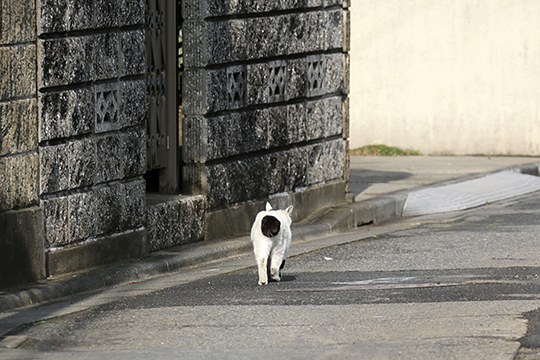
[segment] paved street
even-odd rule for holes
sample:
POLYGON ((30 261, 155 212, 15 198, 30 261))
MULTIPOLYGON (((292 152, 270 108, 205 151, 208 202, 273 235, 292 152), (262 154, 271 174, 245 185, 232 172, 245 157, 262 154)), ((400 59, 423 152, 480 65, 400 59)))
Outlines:
POLYGON ((531 195, 464 212, 410 219, 387 225, 359 228, 356 232, 318 239, 307 243, 293 243, 293 256, 286 263, 283 282, 259 287, 251 254, 209 264, 171 275, 166 275, 89 294, 80 294, 60 302, 6 314, 0 320, 11 321, 25 316, 29 319, 50 318, 12 331, 6 340, 23 341, 17 349, 0 349, 0 358, 111 359, 179 358, 186 359, 245 359, 277 357, 287 359, 513 359, 527 360, 540 358, 540 277, 539 235, 540 231, 540 192, 531 195))

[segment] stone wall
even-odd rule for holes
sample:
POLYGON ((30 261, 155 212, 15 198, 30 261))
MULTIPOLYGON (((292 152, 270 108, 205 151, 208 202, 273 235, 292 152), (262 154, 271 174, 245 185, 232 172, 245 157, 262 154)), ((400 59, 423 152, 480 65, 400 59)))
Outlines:
POLYGON ((207 194, 209 210, 219 210, 251 200, 262 200, 273 194, 299 191, 315 185, 338 181, 345 182, 347 178, 348 72, 349 14, 347 1, 336 0, 275 1, 259 0, 243 1, 223 0, 185 0, 184 5, 184 60, 185 70, 183 100, 185 113, 184 132, 184 183, 189 192, 207 194))
MULTIPOLYGON (((281 205, 292 202, 298 206, 294 216, 304 216, 315 208, 343 201, 348 173, 347 157, 348 119, 348 3, 343 0, 186 0, 182 2, 184 61, 182 104, 185 115, 182 128, 178 130, 176 116, 166 117, 167 126, 183 132, 183 194, 147 194, 145 184, 147 145, 146 121, 150 112, 146 76, 151 66, 147 62, 147 34, 167 21, 162 0, 155 18, 147 17, 146 0, 2 0, 0 12, 0 287, 91 267, 206 238, 208 233, 220 237, 246 232, 260 203, 270 197, 281 205), (219 223, 233 230, 220 232, 219 223)), ((159 76, 149 87, 161 85, 159 76)))
POLYGON ((72 271, 82 267, 94 266, 116 258, 139 256, 145 251, 145 183, 142 177, 146 170, 145 155, 146 147, 145 122, 147 113, 145 46, 145 0, 106 1, 102 0, 40 0, 38 14, 37 70, 40 165, 39 195, 44 214, 45 238, 50 273, 72 271), (97 246, 76 246, 90 242, 103 245, 107 250, 106 256, 91 256, 97 246))
POLYGON ((0 192, 0 286, 10 285, 18 282, 43 278, 45 274, 45 264, 42 225, 42 213, 39 208, 38 187, 38 138, 36 88, 36 40, 35 5, 33 1, 3 0, 0 5, 0 192))

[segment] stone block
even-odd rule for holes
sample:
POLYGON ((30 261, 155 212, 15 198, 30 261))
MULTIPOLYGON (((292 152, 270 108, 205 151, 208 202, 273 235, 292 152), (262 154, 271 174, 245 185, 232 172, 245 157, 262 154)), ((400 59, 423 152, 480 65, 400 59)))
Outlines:
POLYGON ((48 267, 47 271, 49 275, 58 275, 78 271, 97 266, 128 259, 138 258, 145 254, 145 241, 146 231, 143 229, 121 233, 111 234, 97 238, 90 242, 86 242, 72 246, 57 249, 46 253, 48 267))
POLYGON ((125 150, 124 145, 119 134, 110 134, 112 135, 107 135, 96 138, 96 182, 98 183, 107 182, 122 178, 125 155, 124 154, 125 150))
POLYGON ((288 63, 288 70, 289 68, 288 81, 287 86, 285 87, 287 99, 294 99, 304 97, 306 93, 306 85, 307 63, 306 58, 299 58, 301 59, 289 60, 288 63))
POLYGON ((58 144, 60 145, 42 147, 40 150, 40 194, 51 193, 69 189, 69 177, 67 151, 68 145, 66 144, 58 144))
POLYGON ((40 140, 50 140, 60 138, 65 138, 78 135, 92 133, 94 128, 95 99, 93 89, 93 87, 74 90, 70 90, 54 93, 47 93, 40 95, 39 102, 40 136, 40 140))
POLYGON ((308 159, 313 150, 311 145, 273 152, 269 154, 255 155, 221 164, 204 165, 205 170, 199 172, 205 174, 205 179, 203 192, 208 193, 208 209, 220 209, 250 200, 267 197, 271 194, 302 188, 308 185, 309 174, 312 180, 316 180, 309 167, 308 159))
POLYGON ((76 193, 54 198, 50 198, 42 201, 44 211, 46 236, 48 248, 56 248, 79 242, 102 234, 118 232, 140 227, 144 224, 145 200, 145 184, 143 180, 137 180, 123 184, 119 183, 97 187, 91 191, 76 193))
POLYGON ((68 236, 70 244, 86 239, 96 234, 96 230, 100 225, 96 220, 96 213, 106 210, 98 208, 98 203, 96 202, 96 198, 92 192, 84 192, 67 196, 68 204, 68 236))
POLYGON ((344 173, 345 155, 345 142, 341 139, 339 139, 310 146, 308 155, 307 180, 307 185, 312 185, 325 182, 336 179, 343 179, 344 173))
POLYGON ((203 196, 199 195, 189 196, 173 196, 153 195, 147 200, 152 203, 147 207, 147 229, 150 251, 155 251, 171 247, 177 245, 205 240, 205 223, 206 203, 203 196))
POLYGON ((8 157, 0 158, 0 211, 7 210, 12 208, 11 189, 11 163, 10 165, 11 159, 8 157))
POLYGON ((126 132, 121 135, 121 140, 124 144, 123 159, 123 167, 122 178, 128 178, 143 175, 146 171, 146 131, 142 130, 126 132))
POLYGON ((222 63, 245 60, 246 58, 246 27, 247 25, 245 20, 228 20, 230 21, 208 22, 205 28, 203 41, 205 40, 209 50, 209 63, 222 63))
POLYGON ((93 0, 94 10, 94 22, 93 27, 98 28, 117 27, 120 25, 121 21, 120 13, 122 2, 117 0, 93 0))
POLYGON ((95 78, 100 79, 115 78, 119 76, 121 72, 120 69, 120 34, 111 32, 93 36, 94 42, 94 57, 92 60, 94 67, 95 78))
POLYGON ((349 98, 345 97, 342 104, 343 118, 343 127, 342 125, 343 131, 343 138, 347 140, 350 136, 350 105, 349 98))
POLYGON ((246 20, 209 21, 193 20, 186 20, 183 25, 184 41, 184 63, 186 67, 203 67, 208 64, 218 64, 246 60, 246 20))
POLYGON ((247 76, 246 80, 247 96, 247 101, 248 105, 251 105, 268 103, 269 99, 269 91, 268 82, 269 76, 268 63, 259 63, 247 65, 247 76))
POLYGON ((71 241, 71 234, 69 230, 70 225, 69 222, 69 216, 70 212, 69 207, 70 200, 67 196, 66 196, 41 201, 44 214, 45 233, 46 245, 47 248, 52 248, 69 244, 71 241))
POLYGON ((251 59, 257 59, 270 56, 285 55, 289 54, 289 45, 296 40, 290 37, 293 35, 291 29, 291 19, 293 15, 281 15, 279 16, 252 18, 247 20, 246 31, 247 56, 251 59))
POLYGON ((323 6, 323 0, 282 0, 278 1, 256 0, 209 0, 205 1, 195 0, 186 0, 182 1, 183 7, 183 14, 189 19, 201 19, 211 17, 218 17, 232 15, 238 15, 252 13, 263 13, 277 11, 318 8, 323 6))
POLYGON ((350 50, 351 37, 350 33, 351 29, 351 15, 349 10, 344 10, 343 29, 343 51, 345 52, 349 52, 350 50))
POLYGON ((301 142, 307 140, 306 128, 307 116, 305 103, 300 103, 287 106, 287 133, 288 143, 292 144, 301 142))
POLYGON ((96 163, 96 145, 93 138, 87 138, 85 139, 72 141, 67 144, 67 161, 69 180, 69 188, 73 189, 81 187, 93 185, 94 184, 96 163))
POLYGON ((323 88, 323 93, 328 94, 335 93, 346 94, 346 86, 345 82, 344 74, 346 74, 347 57, 343 54, 333 54, 325 56, 326 66, 326 70, 324 71, 323 88))
POLYGON ((38 178, 38 157, 37 153, 33 152, 13 157, 0 157, 0 211, 27 207, 36 204, 38 200, 37 193, 38 188, 37 184, 38 178), (21 181, 22 178, 26 181, 21 181))
POLYGON ((319 7, 323 5, 323 0, 292 0, 276 1, 254 0, 245 0, 244 3, 245 12, 250 13, 255 13, 295 9, 300 9, 304 8, 307 9, 315 7, 319 7))
POLYGON ((128 31, 120 33, 120 39, 119 58, 118 62, 120 66, 120 71, 123 76, 131 75, 144 74, 146 71, 146 39, 144 30, 136 30, 132 31, 128 31))
POLYGON ((16 97, 27 97, 36 94, 36 74, 35 70, 36 68, 35 45, 31 44, 20 45, 8 47, 0 47, 0 74, 2 74, 3 81, 0 84, 0 100, 7 100, 16 97))
POLYGON ((41 170, 40 183, 40 194, 57 192, 86 186, 93 185, 96 180, 96 145, 92 137, 87 139, 77 140, 55 145, 41 147, 40 156, 40 166, 41 170))
POLYGON ((0 44, 17 43, 35 41, 36 33, 36 16, 35 1, 30 1, 5 0, 0 2, 0 44))
POLYGON ((121 198, 121 194, 124 192, 121 184, 116 183, 109 185, 103 185, 94 189, 95 204, 96 210, 94 213, 95 231, 94 235, 99 235, 107 233, 113 233, 119 231, 122 220, 122 213, 123 203, 130 200, 128 199, 121 198))
POLYGON ((8 47, 0 47, 0 73, 3 79, 0 83, 0 100, 5 100, 11 97, 12 80, 11 73, 11 64, 13 57, 12 48, 8 47), (3 80, 5 76, 6 80, 3 80))
POLYGON ((204 70, 206 69, 188 70, 184 73, 183 96, 186 115, 202 115, 223 110, 236 109, 244 107, 247 102, 247 81, 246 66, 242 65, 236 65, 221 69, 204 70))
POLYGON ((88 29, 93 27, 94 9, 93 2, 85 0, 40 0, 39 29, 39 34, 88 29))
POLYGON ((186 0, 182 2, 182 13, 186 19, 201 19, 209 17, 222 16, 243 13, 244 6, 243 1, 235 0, 209 0, 205 1, 195 0, 186 0))
POLYGON ((325 20, 327 17, 324 11, 320 11, 312 12, 261 17, 248 19, 246 27, 247 55, 248 59, 255 59, 275 56, 278 55, 289 55, 307 52, 318 51, 324 50, 326 46, 325 41, 325 27, 331 25, 325 20))
POLYGON ((344 49, 345 31, 345 12, 341 9, 325 12, 324 21, 325 25, 323 28, 325 32, 325 49, 344 49))
POLYGON ((94 44, 95 44, 93 36, 82 36, 78 37, 43 40, 39 40, 40 61, 40 87, 46 87, 64 85, 93 80, 95 78, 94 69, 94 44))
POLYGON ((342 134, 343 118, 342 100, 341 97, 335 97, 324 99, 307 102, 306 130, 307 140, 313 140, 342 134))
POLYGON ((43 210, 37 207, 32 208, 16 211, 12 211, 0 213, 0 229, 2 229, 2 241, 0 241, 0 274, 4 274, 0 278, 0 289, 42 279, 45 278, 45 254, 43 220, 43 210))
MULTIPOLYGON (((208 134, 208 120, 203 116, 186 116, 184 117, 182 137, 183 151, 182 157, 184 162, 189 163, 203 163, 207 161, 208 143, 209 135, 208 134)), ((215 155, 225 154, 226 142, 225 138, 215 134, 210 136, 215 145, 211 145, 217 150, 215 155), (219 147, 221 144, 223 147, 219 147)), ((225 129, 222 130, 216 129, 215 133, 225 133, 225 129)))
POLYGON ((119 201, 122 203, 120 221, 119 226, 122 231, 124 230, 137 228, 142 226, 145 224, 146 214, 146 187, 145 180, 138 179, 122 184, 119 190, 119 201))
POLYGON ((145 207, 145 183, 141 179, 123 184, 119 183, 101 186, 95 189, 94 194, 96 210, 94 213, 95 235, 118 232, 138 227, 144 225, 145 207))
POLYGON ((133 25, 145 25, 146 4, 145 0, 122 0, 121 5, 119 11, 120 12, 119 16, 120 26, 133 25))
POLYGON ((268 125, 268 143, 269 147, 276 147, 288 145, 289 141, 288 136, 288 126, 287 107, 275 107, 267 109, 261 110, 259 112, 261 116, 266 118, 268 125))
POLYGON ((207 22, 200 20, 193 20, 185 19, 182 25, 183 39, 182 38, 183 44, 184 66, 187 68, 203 68, 209 61, 209 57, 208 53, 209 49, 207 44, 209 39, 205 37, 208 33, 207 28, 207 22))
MULTIPOLYGON (((188 69, 183 73, 182 90, 182 94, 185 116, 198 115, 204 115, 209 111, 207 96, 208 98, 208 92, 212 87, 207 86, 208 80, 208 70, 204 69, 194 69, 192 70, 188 69)), ((220 89, 216 93, 216 95, 221 96, 225 91, 226 87, 225 83, 226 79, 226 74, 219 72, 215 75, 219 79, 218 75, 222 74, 223 78, 220 89)))
POLYGON ((12 91, 13 96, 25 96, 34 95, 36 92, 36 51, 35 45, 26 45, 24 46, 19 46, 14 48, 13 60, 11 70, 12 82, 13 80, 12 91))
POLYGON ((122 96, 120 104, 120 122, 123 127, 130 127, 145 126, 146 120, 148 113, 148 98, 146 90, 146 84, 144 80, 138 80, 134 81, 127 81, 121 82, 121 94, 122 96))
POLYGON ((36 124, 37 116, 37 108, 35 99, 22 100, 5 103, 0 103, 0 155, 10 154, 28 151, 37 148, 37 128, 36 124))

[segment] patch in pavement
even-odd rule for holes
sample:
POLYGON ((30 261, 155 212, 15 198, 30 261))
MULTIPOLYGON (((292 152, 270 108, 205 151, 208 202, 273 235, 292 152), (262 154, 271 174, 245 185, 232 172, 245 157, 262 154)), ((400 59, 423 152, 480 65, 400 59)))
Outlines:
POLYGON ((292 306, 309 305, 335 305, 393 303, 417 303, 428 302, 473 301, 540 299, 539 268, 495 268, 473 269, 387 272, 365 272, 351 271, 347 272, 293 273, 284 276, 283 281, 262 287, 257 286, 256 275, 253 271, 244 270, 173 287, 153 293, 119 301, 105 305, 102 310, 187 306, 222 305, 288 305, 292 306))
POLYGON ((409 193, 404 206, 403 212, 403 216, 414 216, 441 213, 467 209, 510 198, 522 195, 540 190, 540 177, 507 171, 497 172, 480 178, 449 185, 427 188, 409 193))

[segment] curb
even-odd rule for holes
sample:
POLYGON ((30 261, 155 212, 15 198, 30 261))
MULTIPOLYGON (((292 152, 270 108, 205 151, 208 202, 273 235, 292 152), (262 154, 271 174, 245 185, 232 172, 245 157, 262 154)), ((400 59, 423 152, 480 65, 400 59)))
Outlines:
MULTIPOLYGON (((251 252, 252 246, 248 235, 238 238, 185 245, 149 254, 145 258, 104 267, 77 274, 71 274, 34 283, 28 288, 0 295, 0 313, 18 308, 56 299, 83 292, 96 290, 160 274, 176 271, 182 268, 251 252)), ((412 191, 424 188, 459 182, 486 175, 485 173, 421 187, 408 189, 355 203, 346 203, 319 211, 293 227, 295 238, 305 240, 315 236, 343 232, 362 226, 373 224, 380 224, 401 218, 407 194, 412 191)), ((530 175, 539 176, 539 164, 527 164, 525 165, 503 169, 530 175)))

